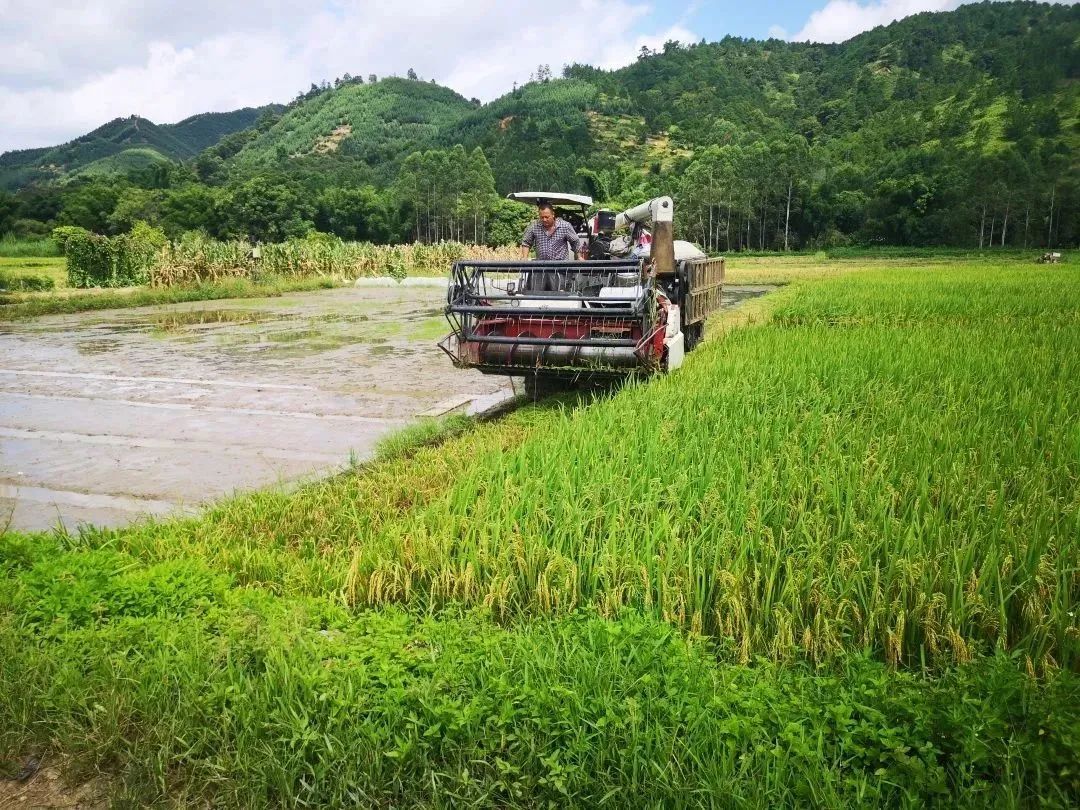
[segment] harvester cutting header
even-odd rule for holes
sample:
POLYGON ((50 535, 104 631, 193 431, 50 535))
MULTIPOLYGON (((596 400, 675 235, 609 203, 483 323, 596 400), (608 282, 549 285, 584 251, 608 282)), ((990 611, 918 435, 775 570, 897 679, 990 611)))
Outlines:
POLYGON ((452 330, 439 344, 458 367, 477 369, 484 373, 525 377, 526 391, 536 393, 580 379, 644 375, 674 370, 703 336, 705 318, 720 306, 724 269, 723 258, 708 258, 692 244, 673 239, 673 203, 670 197, 658 197, 620 213, 603 209, 589 216, 592 199, 583 195, 519 192, 507 196, 520 202, 549 206, 577 232, 586 260, 496 262, 460 261, 453 264, 445 312, 452 330), (629 235, 615 236, 621 228, 629 228, 629 235))

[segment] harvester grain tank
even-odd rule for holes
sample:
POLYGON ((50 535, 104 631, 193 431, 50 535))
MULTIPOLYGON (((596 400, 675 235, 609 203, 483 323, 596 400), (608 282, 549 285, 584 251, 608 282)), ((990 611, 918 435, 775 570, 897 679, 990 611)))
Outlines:
POLYGON ((588 247, 586 261, 458 261, 452 268, 445 313, 452 330, 439 344, 458 367, 477 369, 484 373, 524 377, 527 391, 537 393, 577 381, 665 372, 675 369, 703 337, 705 319, 720 306, 725 260, 710 258, 689 243, 673 240, 673 203, 670 197, 657 197, 620 213, 602 210, 589 215, 592 199, 583 195, 519 192, 508 197, 529 204, 547 203, 577 230, 588 247), (615 236, 623 228, 629 229, 629 235, 615 236))

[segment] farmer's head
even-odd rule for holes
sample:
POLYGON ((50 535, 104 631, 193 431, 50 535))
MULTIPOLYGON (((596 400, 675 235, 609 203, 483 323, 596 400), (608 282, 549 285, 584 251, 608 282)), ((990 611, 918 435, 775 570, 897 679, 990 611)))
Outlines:
POLYGON ((555 223, 555 214, 552 206, 548 203, 542 203, 538 205, 538 213, 541 224, 546 228, 550 228, 555 223))

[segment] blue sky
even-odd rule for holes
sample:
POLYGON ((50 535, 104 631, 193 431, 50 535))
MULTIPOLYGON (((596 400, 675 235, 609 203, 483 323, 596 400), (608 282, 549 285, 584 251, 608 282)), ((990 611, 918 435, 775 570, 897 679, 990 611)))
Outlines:
POLYGON ((642 20, 643 30, 662 28, 668 20, 678 19, 685 27, 709 41, 715 41, 728 34, 759 39, 773 36, 777 38, 834 42, 841 41, 877 25, 882 25, 920 11, 942 11, 954 9, 961 4, 961 0, 775 0, 771 2, 737 2, 729 0, 653 0, 649 15, 642 20))
POLYGON ((777 26, 791 32, 798 31, 814 10, 824 7, 825 3, 811 0, 778 0, 774 2, 762 3, 735 2, 731 0, 703 0, 694 4, 683 0, 660 0, 652 4, 656 7, 645 22, 655 28, 663 26, 663 21, 682 17, 689 28, 710 41, 719 40, 727 34, 759 39, 768 37, 770 30, 777 26))
POLYGON ((782 0, 770 3, 723 0, 572 0, 567 5, 530 0, 214 0, 51 0, 0 0, 0 151, 62 143, 120 116, 138 114, 159 123, 173 123, 193 114, 288 101, 311 84, 343 75, 404 75, 411 67, 424 79, 433 79, 467 96, 489 101, 528 79, 538 64, 549 64, 556 75, 564 64, 578 62, 612 69, 632 62, 643 45, 655 49, 671 38, 686 42, 719 39, 728 34, 759 38, 769 36, 835 42, 917 11, 955 9, 960 0, 782 0))

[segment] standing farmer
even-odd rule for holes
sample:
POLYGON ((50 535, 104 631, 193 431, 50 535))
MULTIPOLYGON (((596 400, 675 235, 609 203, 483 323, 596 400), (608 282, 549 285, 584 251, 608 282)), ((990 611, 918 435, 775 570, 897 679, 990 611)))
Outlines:
MULTIPOLYGON (((521 243, 521 259, 527 259, 531 248, 535 246, 537 259, 543 261, 569 261, 573 257, 582 252, 581 240, 570 224, 561 218, 556 218, 552 205, 542 202, 538 207, 538 220, 533 221, 525 230, 521 243)), ((543 273, 533 273, 530 282, 530 288, 540 290, 546 280, 548 288, 554 289, 553 284, 558 279, 548 278, 543 273)))

